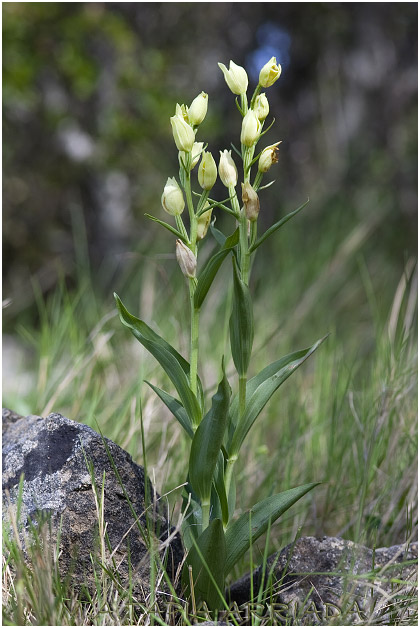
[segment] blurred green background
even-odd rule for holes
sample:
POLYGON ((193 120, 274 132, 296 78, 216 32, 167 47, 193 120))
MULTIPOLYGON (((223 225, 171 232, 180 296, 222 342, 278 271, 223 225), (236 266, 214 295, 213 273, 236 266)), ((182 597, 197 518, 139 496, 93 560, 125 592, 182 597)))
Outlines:
MULTIPOLYGON (((117 321, 112 295, 115 289, 133 313, 137 312, 186 355, 188 346, 186 291, 175 257, 173 236, 145 218, 146 212, 165 220, 159 199, 168 176, 177 176, 178 163, 169 120, 177 102, 189 104, 202 89, 209 94, 209 112, 198 134, 215 156, 232 142, 239 144, 240 116, 216 62, 233 60, 247 69, 252 90, 262 65, 275 55, 283 67, 281 78, 267 92, 275 124, 263 140, 265 146, 281 139, 279 163, 270 170, 277 183, 260 193, 259 233, 310 197, 309 206, 259 249, 250 286, 255 297, 256 339, 251 375, 281 355, 308 346, 328 332, 332 333, 315 358, 287 383, 253 437, 237 484, 242 507, 271 492, 313 480, 328 480, 311 503, 292 519, 275 542, 290 541, 304 520, 307 532, 342 534, 359 539, 360 525, 382 530, 382 543, 400 542, 410 534, 416 472, 416 417, 417 95, 417 3, 117 3, 3 3, 3 298, 4 403, 20 413, 47 413, 53 409, 94 426, 142 461, 139 425, 139 377, 161 384, 162 374, 117 321)), ((185 479, 186 445, 172 419, 144 386, 141 390, 148 448, 158 490, 171 489, 185 479)), ((225 283, 230 271, 227 261, 209 296, 203 320, 200 373, 208 391, 214 391, 223 345, 225 283)), ((233 222, 216 212, 218 227, 230 234, 233 222)), ((217 184, 211 196, 226 198, 226 190, 217 184)), ((209 252, 210 235, 202 244, 209 252)))
MULTIPOLYGON (((70 282, 75 279, 80 224, 85 224, 90 263, 98 286, 108 296, 118 282, 115 277, 127 262, 127 251, 140 251, 147 254, 173 253, 169 234, 156 239, 157 227, 144 218, 145 211, 161 216, 160 195, 167 177, 177 173, 177 158, 169 123, 176 101, 189 103, 202 90, 209 92, 209 113, 200 133, 215 155, 239 134, 240 120, 217 63, 232 60, 246 67, 253 86, 260 68, 273 54, 283 66, 282 77, 267 93, 276 122, 265 143, 282 139, 275 184, 262 198, 261 226, 265 227, 310 196, 311 204, 288 232, 288 241, 276 239, 260 258, 257 275, 268 282, 278 278, 263 271, 267 264, 287 268, 290 250, 305 257, 311 279, 315 265, 334 255, 338 243, 358 226, 365 226, 354 253, 362 251, 382 298, 388 302, 407 258, 416 253, 417 99, 417 4, 411 3, 17 3, 3 3, 3 235, 4 297, 12 299, 4 318, 7 330, 14 318, 33 305, 31 278, 36 277, 44 294, 53 288, 62 273, 70 282)), ((349 293, 347 307, 353 304, 358 294, 349 293)), ((305 275, 298 289, 305 291, 305 275)))

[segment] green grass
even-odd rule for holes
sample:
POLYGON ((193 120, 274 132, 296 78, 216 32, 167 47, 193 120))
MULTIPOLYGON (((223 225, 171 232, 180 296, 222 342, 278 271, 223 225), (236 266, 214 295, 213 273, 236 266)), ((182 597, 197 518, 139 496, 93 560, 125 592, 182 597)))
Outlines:
MULTIPOLYGON (((235 569, 234 579, 263 561, 265 549, 271 554, 294 540, 298 534, 340 536, 373 547, 389 546, 413 539, 416 533, 417 403, 416 283, 413 261, 408 260, 401 278, 379 265, 363 247, 365 234, 362 224, 341 241, 317 250, 310 273, 306 261, 293 255, 294 239, 286 240, 273 269, 266 270, 267 257, 257 261, 254 272, 256 334, 250 376, 285 353, 303 348, 330 331, 330 336, 317 353, 278 390, 254 427, 237 467, 237 513, 275 492, 313 481, 323 482, 272 527, 269 540, 263 537, 235 569)), ((140 412, 141 407, 149 476, 159 492, 166 495, 175 521, 180 513, 180 486, 185 480, 189 444, 176 423, 149 388, 141 382, 145 379, 163 388, 170 386, 155 362, 120 324, 110 295, 104 302, 86 273, 82 273, 78 288, 67 290, 63 282, 46 299, 34 288, 38 314, 37 324, 25 322, 23 316, 6 323, 24 352, 24 367, 4 384, 4 405, 20 413, 45 415, 54 410, 97 429, 129 452, 137 463, 144 466, 140 412), (17 384, 25 369, 25 391, 17 384)), ((4 624, 107 625, 143 624, 154 614, 151 608, 136 614, 133 601, 121 592, 109 572, 99 580, 97 596, 86 604, 59 577, 53 555, 46 557, 44 543, 33 549, 38 557, 28 568, 15 541, 10 542, 3 571, 4 591, 4 624), (102 587, 112 592, 104 602, 102 587)), ((145 263, 131 265, 115 286, 133 313, 137 312, 186 356, 188 345, 186 289, 172 262, 149 255, 145 263)), ((201 375, 209 398, 219 378, 220 358, 228 339, 223 268, 208 297, 208 309, 202 314, 201 375)), ((175 601, 172 610, 154 620, 155 624, 187 623, 175 601)), ((405 595, 395 610, 395 624, 408 623, 402 607, 414 607, 414 597, 405 595)), ((232 387, 236 390, 233 365, 226 365, 232 387)))

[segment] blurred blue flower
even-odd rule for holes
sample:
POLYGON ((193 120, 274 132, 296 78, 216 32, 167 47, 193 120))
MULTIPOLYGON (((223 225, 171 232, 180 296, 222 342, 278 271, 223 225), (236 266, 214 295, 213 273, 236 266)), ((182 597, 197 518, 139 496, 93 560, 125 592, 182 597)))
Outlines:
POLYGON ((283 71, 290 65, 290 56, 289 51, 291 43, 291 37, 286 30, 271 22, 266 22, 258 28, 256 37, 259 47, 247 56, 247 69, 254 82, 258 82, 259 73, 264 64, 272 57, 276 57, 277 63, 280 63, 283 71))

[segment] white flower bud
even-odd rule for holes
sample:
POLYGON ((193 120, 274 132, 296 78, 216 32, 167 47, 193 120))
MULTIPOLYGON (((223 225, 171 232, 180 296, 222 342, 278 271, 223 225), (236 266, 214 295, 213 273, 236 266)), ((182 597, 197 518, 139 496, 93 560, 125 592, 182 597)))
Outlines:
POLYGON ((259 79, 259 83, 262 87, 267 88, 274 84, 280 76, 282 70, 281 65, 276 63, 276 58, 272 57, 263 67, 260 72, 259 79))
POLYGON ((196 273, 197 260, 193 252, 178 238, 176 241, 176 257, 179 265, 184 276, 190 278, 194 278, 196 273))
POLYGON ((246 218, 252 222, 257 220, 259 213, 260 209, 260 205, 258 196, 256 192, 250 183, 246 182, 247 183, 242 183, 242 200, 244 204, 246 218))
POLYGON ((177 182, 175 178, 168 178, 161 198, 161 202, 164 209, 169 214, 174 216, 179 215, 184 211, 185 203, 182 191, 177 182))
POLYGON ((195 134, 192 128, 184 119, 181 115, 176 115, 170 118, 175 143, 179 151, 191 152, 195 139, 195 134))
POLYGON ((277 146, 282 142, 278 142, 265 148, 262 152, 259 159, 258 166, 258 170, 263 173, 268 171, 274 163, 278 163, 278 150, 277 146))
POLYGON ((268 100, 264 92, 263 94, 258 95, 255 102, 253 109, 255 112, 258 118, 261 122, 266 119, 269 113, 269 105, 268 100))
POLYGON ((188 110, 188 117, 190 125, 194 126, 198 126, 204 119, 206 115, 208 106, 208 94, 201 92, 192 102, 188 110))
MULTIPOLYGON (((197 240, 202 240, 207 233, 209 226, 211 218, 212 213, 212 209, 209 209, 202 214, 198 219, 197 224, 197 240)), ((207 201, 205 206, 210 206, 207 201)))
POLYGON ((226 149, 224 151, 220 151, 219 174, 221 180, 224 185, 229 188, 231 186, 236 186, 237 182, 237 170, 234 162, 231 155, 231 152, 226 149))
POLYGON ((211 152, 204 151, 202 155, 202 159, 200 165, 198 169, 198 180, 200 185, 204 190, 208 191, 212 189, 216 181, 217 177, 217 167, 211 152))
POLYGON ((218 63, 219 68, 222 70, 226 82, 231 91, 236 95, 245 94, 247 90, 248 84, 248 77, 246 72, 244 68, 236 64, 230 60, 229 71, 223 63, 218 63))
POLYGON ((258 119, 255 111, 250 109, 246 114, 243 119, 242 123, 241 138, 241 143, 248 147, 252 147, 258 139, 261 131, 261 124, 258 119))

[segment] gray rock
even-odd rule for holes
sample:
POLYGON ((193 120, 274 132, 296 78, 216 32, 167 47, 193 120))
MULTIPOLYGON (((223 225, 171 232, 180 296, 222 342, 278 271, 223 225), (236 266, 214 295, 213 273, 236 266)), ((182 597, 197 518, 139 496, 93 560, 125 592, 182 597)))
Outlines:
MULTIPOLYGON (((320 625, 334 621, 340 623, 340 617, 353 625, 374 621, 386 625, 392 612, 398 612, 398 605, 416 586, 418 547, 416 543, 372 550, 344 539, 326 537, 320 538, 302 537, 297 542, 286 547, 278 554, 268 558, 265 583, 271 571, 274 597, 268 600, 256 611, 264 616, 271 612, 277 624, 298 625, 320 625)), ((239 608, 250 600, 251 580, 249 574, 230 586, 227 599, 239 608)), ((258 595, 263 572, 261 567, 253 572, 253 584, 254 596, 258 595)))
MULTIPOLYGON (((149 581, 150 557, 147 545, 145 502, 145 478, 143 468, 134 463, 130 455, 110 440, 104 439, 91 428, 54 413, 45 418, 32 415, 23 418, 9 410, 3 410, 3 517, 10 522, 16 517, 20 476, 24 473, 20 519, 18 523, 20 540, 23 547, 27 547, 30 521, 38 525, 43 515, 48 515, 51 547, 55 546, 58 528, 61 524, 59 569, 62 577, 71 572, 74 583, 87 585, 90 590, 95 589, 91 552, 100 560, 98 548, 98 512, 93 487, 96 483, 99 500, 104 476, 104 492, 103 517, 109 544, 105 549, 105 561, 109 566, 114 559, 123 586, 128 583, 130 562, 133 575, 134 595, 141 603, 150 592, 149 581)), ((148 509, 149 521, 162 560, 166 561, 168 575, 174 581, 176 572, 183 557, 183 550, 179 535, 173 533, 164 515, 164 506, 148 481, 151 504, 148 509)))

